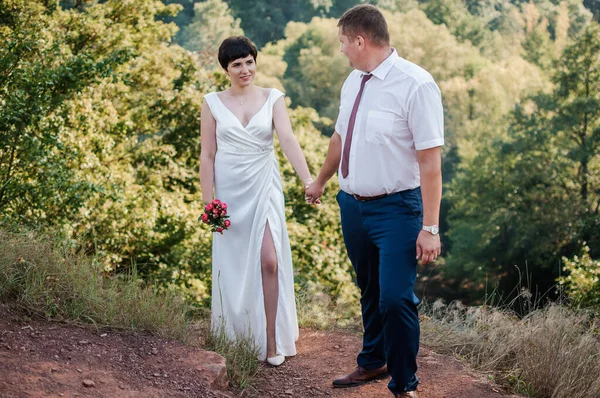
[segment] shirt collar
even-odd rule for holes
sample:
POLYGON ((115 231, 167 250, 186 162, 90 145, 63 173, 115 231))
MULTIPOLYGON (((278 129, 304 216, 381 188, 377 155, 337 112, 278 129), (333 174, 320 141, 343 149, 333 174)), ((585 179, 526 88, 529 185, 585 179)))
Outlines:
POLYGON ((391 69, 394 64, 399 57, 395 48, 392 48, 392 53, 378 66, 371 73, 372 75, 380 80, 384 80, 386 76, 391 69))

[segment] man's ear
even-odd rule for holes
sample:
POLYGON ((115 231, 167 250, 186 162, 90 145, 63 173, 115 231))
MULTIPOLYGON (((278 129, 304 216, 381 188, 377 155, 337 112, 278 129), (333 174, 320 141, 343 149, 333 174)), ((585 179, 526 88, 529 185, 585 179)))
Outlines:
POLYGON ((359 35, 356 37, 357 43, 359 48, 364 49, 365 45, 365 38, 363 36, 359 35))

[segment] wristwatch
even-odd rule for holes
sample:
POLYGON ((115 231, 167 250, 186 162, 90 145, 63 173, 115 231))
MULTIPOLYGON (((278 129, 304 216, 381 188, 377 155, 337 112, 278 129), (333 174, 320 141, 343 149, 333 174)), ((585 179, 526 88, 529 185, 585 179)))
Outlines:
POLYGON ((437 225, 432 225, 430 226, 423 226, 422 229, 423 230, 428 232, 432 234, 433 235, 437 235, 439 232, 439 226, 437 225))

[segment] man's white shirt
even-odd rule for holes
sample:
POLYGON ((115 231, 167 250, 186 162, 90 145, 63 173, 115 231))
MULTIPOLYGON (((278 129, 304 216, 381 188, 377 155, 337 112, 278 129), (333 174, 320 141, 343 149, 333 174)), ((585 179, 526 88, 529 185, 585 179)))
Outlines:
MULTIPOLYGON (((340 169, 339 176, 340 188, 347 193, 365 196, 373 196, 417 188, 420 184, 420 175, 416 151, 444 145, 444 130, 443 109, 440 91, 432 76, 424 69, 398 56, 394 48, 392 54, 370 73, 374 76, 366 82, 356 117, 349 159, 349 175, 344 179, 340 169)), ((335 128, 342 138, 342 149, 345 143, 349 119, 364 73, 355 69, 347 78, 341 90, 340 110, 335 128)))

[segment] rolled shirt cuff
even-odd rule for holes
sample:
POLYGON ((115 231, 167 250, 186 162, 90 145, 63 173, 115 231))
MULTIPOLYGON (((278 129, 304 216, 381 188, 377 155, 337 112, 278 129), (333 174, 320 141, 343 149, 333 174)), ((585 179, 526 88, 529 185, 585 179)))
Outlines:
POLYGON ((423 150, 441 146, 445 145, 444 144, 444 138, 438 138, 431 140, 427 141, 418 143, 415 143, 415 149, 418 150, 423 150))

